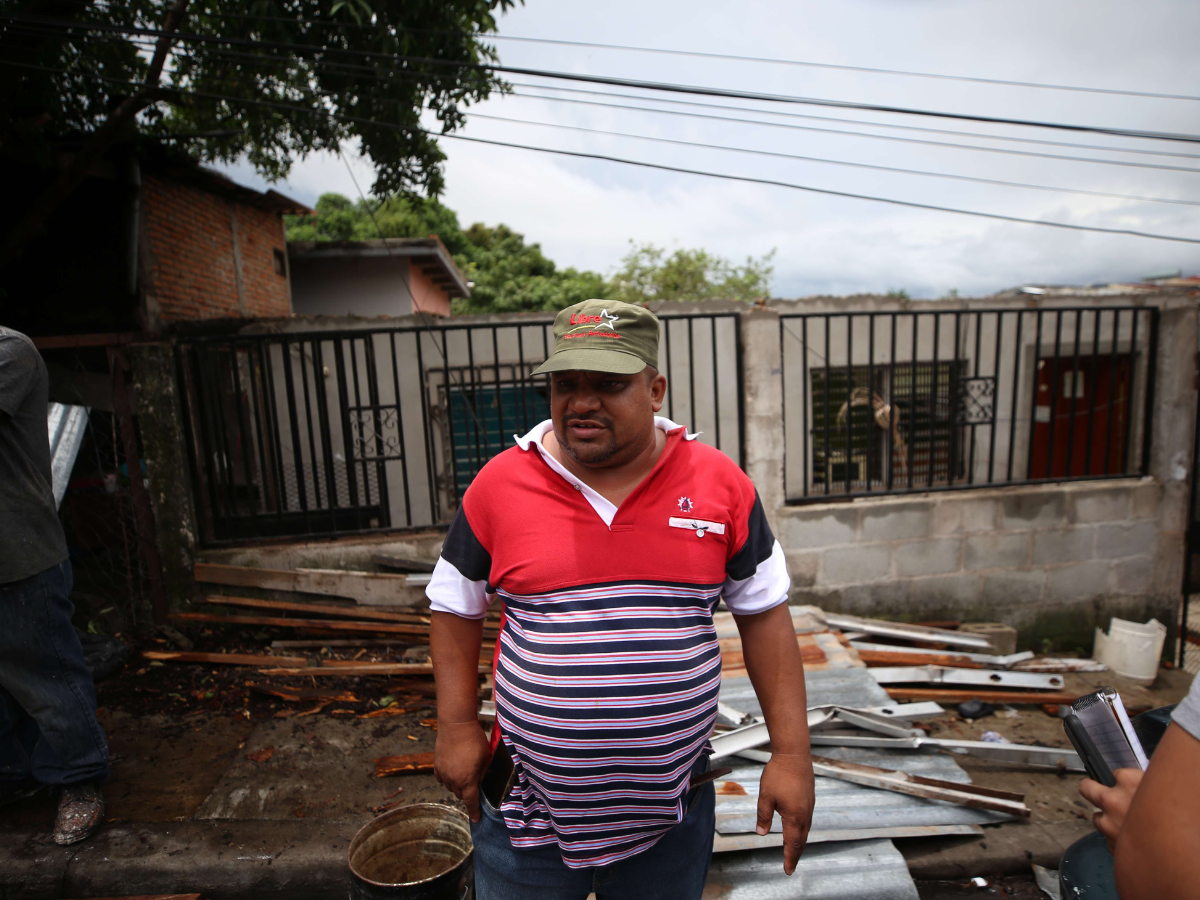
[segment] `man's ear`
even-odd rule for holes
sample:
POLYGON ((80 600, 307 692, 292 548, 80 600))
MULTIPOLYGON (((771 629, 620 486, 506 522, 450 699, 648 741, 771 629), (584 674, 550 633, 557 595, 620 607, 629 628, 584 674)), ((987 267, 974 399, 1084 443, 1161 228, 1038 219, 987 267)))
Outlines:
POLYGON ((667 384, 666 377, 653 367, 647 366, 645 370, 648 378, 648 383, 653 411, 656 413, 662 409, 666 392, 667 384))

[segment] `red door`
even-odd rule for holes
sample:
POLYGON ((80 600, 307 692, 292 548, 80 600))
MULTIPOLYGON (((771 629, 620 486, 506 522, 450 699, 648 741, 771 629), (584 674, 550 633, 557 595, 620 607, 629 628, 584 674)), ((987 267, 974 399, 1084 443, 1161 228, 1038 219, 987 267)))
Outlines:
POLYGON ((1039 358, 1036 383, 1031 478, 1053 478, 1121 473, 1125 471, 1124 457, 1131 361, 1128 353, 1115 356, 1079 356, 1077 368, 1073 356, 1054 358, 1039 358))

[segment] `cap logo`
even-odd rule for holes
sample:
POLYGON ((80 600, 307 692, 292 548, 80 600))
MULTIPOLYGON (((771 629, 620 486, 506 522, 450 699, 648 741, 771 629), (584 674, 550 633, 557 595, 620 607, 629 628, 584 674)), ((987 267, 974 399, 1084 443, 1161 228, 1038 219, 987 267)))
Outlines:
POLYGON ((600 315, 594 315, 577 313, 570 316, 570 325, 602 325, 613 331, 616 331, 616 322, 622 317, 610 314, 606 307, 600 315))

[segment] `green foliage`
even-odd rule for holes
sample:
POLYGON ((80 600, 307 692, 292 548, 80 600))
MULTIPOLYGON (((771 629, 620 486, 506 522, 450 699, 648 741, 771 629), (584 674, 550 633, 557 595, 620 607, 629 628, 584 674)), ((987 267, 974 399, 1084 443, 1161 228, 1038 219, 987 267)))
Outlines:
POLYGON ((655 300, 688 301, 723 299, 750 301, 769 296, 775 250, 760 258, 748 257, 744 266, 735 266, 725 259, 701 250, 678 249, 668 257, 665 250, 651 244, 635 245, 631 244, 631 249, 622 262, 622 266, 613 277, 611 297, 631 303, 642 303, 655 300))
POLYGON ((455 314, 557 310, 591 298, 609 298, 641 303, 653 300, 757 299, 768 295, 774 251, 739 267, 703 250, 678 250, 668 257, 652 244, 633 248, 623 261, 623 266, 610 282, 596 272, 557 268, 537 243, 526 243, 524 236, 505 225, 488 226, 477 222, 463 231, 454 212, 435 200, 401 196, 357 202, 331 192, 318 198, 315 216, 286 217, 288 241, 366 240, 380 238, 420 238, 437 234, 473 286, 470 297, 453 300, 455 314))
MULTIPOLYGON (((495 30, 494 14, 513 7, 512 0, 194 0, 178 29, 180 35, 160 81, 160 99, 137 117, 138 133, 171 143, 203 161, 232 161, 244 156, 268 179, 286 177, 294 161, 310 153, 356 142, 376 166, 375 194, 382 196, 400 191, 436 195, 442 189, 441 154, 434 137, 417 130, 423 110, 431 111, 445 134, 465 122, 464 107, 503 87, 487 70, 459 68, 445 62, 484 63, 497 59, 494 48, 477 39, 477 33, 495 30)), ((46 157, 53 140, 96 130, 116 103, 137 91, 147 74, 148 57, 130 37, 110 28, 159 30, 171 0, 123 0, 107 3, 0 0, 0 16, 39 16, 52 22, 39 27, 15 26, 0 32, 0 58, 18 65, 0 67, 0 147, 11 156, 33 162, 46 157)))
POLYGON ((891 289, 887 291, 886 296, 891 298, 907 300, 911 299, 909 293, 903 289, 891 289))

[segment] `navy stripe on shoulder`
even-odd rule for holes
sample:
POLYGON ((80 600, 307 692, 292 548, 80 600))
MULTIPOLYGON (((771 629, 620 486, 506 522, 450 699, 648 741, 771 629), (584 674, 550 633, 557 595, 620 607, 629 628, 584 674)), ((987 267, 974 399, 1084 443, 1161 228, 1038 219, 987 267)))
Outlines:
POLYGON ((449 528, 441 553, 442 557, 452 564, 466 578, 471 581, 480 581, 488 579, 491 570, 492 560, 490 555, 477 538, 461 505, 449 528))
POLYGON ((765 515, 765 511, 756 490, 754 503, 749 513, 747 530, 748 536, 742 547, 729 561, 726 568, 727 576, 734 580, 744 580, 754 575, 759 565, 772 555, 775 539, 765 515))

